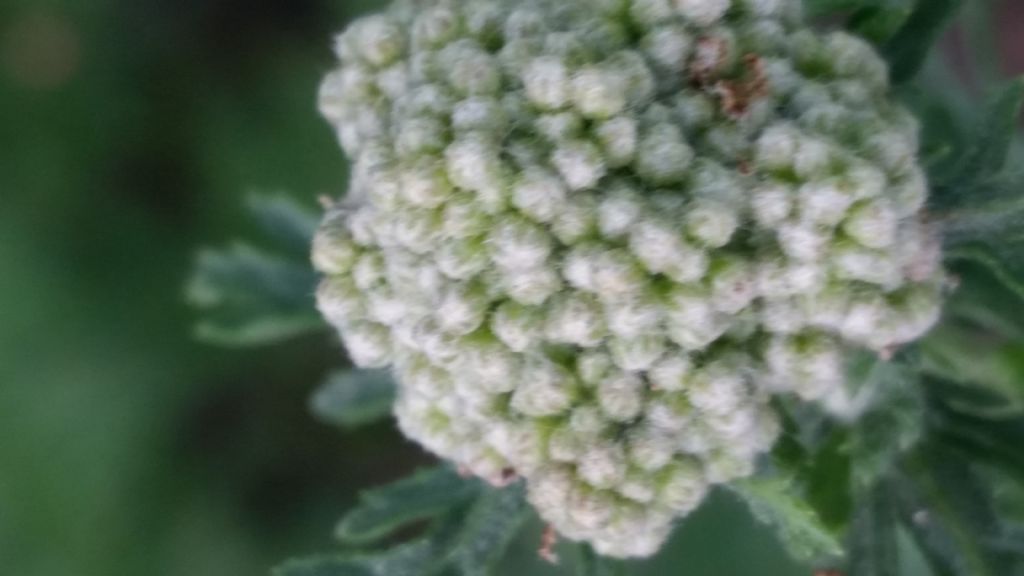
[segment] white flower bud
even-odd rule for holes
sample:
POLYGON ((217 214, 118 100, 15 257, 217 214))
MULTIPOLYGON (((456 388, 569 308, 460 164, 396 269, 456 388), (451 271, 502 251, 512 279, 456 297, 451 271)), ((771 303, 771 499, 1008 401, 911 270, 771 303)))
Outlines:
POLYGON ((349 277, 341 276, 336 276, 325 279, 321 282, 316 293, 317 307, 321 314, 332 324, 338 326, 347 326, 358 320, 366 319, 366 301, 361 291, 349 277))
POLYGON ((655 186, 678 184, 683 181, 694 158, 694 152, 686 142, 678 128, 672 125, 660 124, 646 132, 640 140, 634 164, 638 175, 655 186))
POLYGON ((567 192, 564 184, 557 176, 541 170, 527 170, 513 189, 512 196, 512 204, 523 213, 537 221, 544 222, 551 222, 562 210, 566 201, 567 192))
POLYGON ((649 370, 665 352, 667 348, 665 338, 656 334, 649 334, 628 339, 622 338, 612 338, 608 345, 614 359, 619 368, 631 372, 649 370))
POLYGON ((626 479, 618 486, 618 492, 623 496, 635 502, 646 504, 650 503, 654 500, 656 493, 656 487, 654 481, 647 474, 641 473, 627 473, 626 479))
POLYGON ((855 199, 852 194, 842 188, 839 183, 834 180, 825 180, 805 183, 798 191, 799 210, 801 218, 807 221, 814 222, 827 226, 834 226, 842 220, 855 199))
POLYGON ((558 146, 552 154, 551 161, 572 191, 593 188, 606 173, 607 169, 600 150, 591 143, 583 141, 570 141, 558 146))
POLYGON ((638 144, 638 128, 636 120, 629 116, 621 115, 602 122, 595 127, 594 133, 604 152, 607 163, 612 168, 618 168, 626 166, 633 162, 638 144))
POLYGON ((755 161, 760 168, 775 172, 788 170, 794 165, 802 136, 796 128, 789 124, 781 123, 767 127, 758 140, 755 147, 755 161))
POLYGON ((390 332, 385 326, 371 323, 354 323, 345 327, 343 338, 345 345, 353 364, 361 368, 377 368, 385 366, 391 361, 391 353, 390 332))
POLYGON ((592 281, 597 293, 603 298, 612 299, 620 298, 635 294, 642 289, 645 281, 642 270, 628 251, 620 249, 613 249, 600 252, 594 255, 592 266, 592 281))
POLYGON ((421 163, 403 172, 402 177, 402 192, 405 199, 412 205, 427 208, 433 208, 441 205, 452 192, 451 186, 447 181, 441 166, 431 163, 421 163))
POLYGON ((570 291, 553 299, 548 305, 545 333, 550 341, 558 343, 571 344, 582 347, 593 347, 600 343, 605 334, 605 326, 599 303, 592 297, 583 293, 570 291))
POLYGON ((538 338, 542 332, 544 324, 544 317, 542 309, 526 306, 512 302, 507 302, 500 305, 495 312, 491 321, 491 328, 494 333, 503 343, 516 352, 522 352, 528 349, 538 338))
POLYGON ((615 445, 610 445, 597 444, 586 451, 579 459, 577 471, 581 478, 591 486, 604 489, 611 488, 623 481, 627 470, 625 457, 621 448, 615 445))
POLYGON ((501 220, 492 230, 488 238, 492 260, 504 269, 513 270, 530 269, 544 264, 552 251, 552 240, 543 229, 522 218, 508 217, 501 220))
POLYGON ((459 16, 446 5, 425 7, 419 12, 413 26, 414 41, 429 47, 438 47, 454 39, 460 23, 459 16))
POLYGON ((859 243, 867 248, 882 249, 890 247, 896 239, 897 219, 895 213, 885 199, 877 199, 854 207, 843 224, 843 230, 859 243))
POLYGON ((694 509, 703 499, 707 492, 707 485, 700 467, 696 462, 685 460, 675 462, 667 473, 667 477, 658 494, 658 501, 678 513, 686 513, 694 509))
POLYGON ((520 364, 519 359, 512 351, 498 342, 483 340, 473 342, 469 347, 466 356, 466 367, 473 377, 472 381, 481 388, 491 393, 506 393, 514 390, 518 382, 520 364))
POLYGON ((737 213, 722 203, 710 200, 695 200, 685 216, 687 233, 697 242, 710 248, 718 248, 727 244, 732 237, 739 225, 737 213))
POLYGON ((440 55, 442 65, 447 72, 447 78, 450 85, 456 92, 468 95, 495 94, 500 89, 501 83, 497 63, 492 56, 471 41, 460 41, 443 49, 440 55))
POLYGON ((571 140, 580 140, 583 135, 585 126, 584 119, 574 111, 557 112, 539 115, 534 122, 535 130, 552 144, 556 145, 571 140))
POLYGON ((689 378, 692 372, 692 362, 687 356, 678 354, 667 355, 650 368, 647 376, 653 388, 667 392, 677 392, 685 389, 688 385, 689 378))
POLYGON ((812 224, 800 222, 782 224, 777 230, 777 236, 780 246, 785 254, 792 259, 805 262, 819 260, 822 256, 829 240, 828 233, 812 224))
POLYGON ((611 193, 601 199, 597 212, 599 230, 606 238, 617 238, 628 232, 640 217, 643 209, 642 199, 634 188, 627 183, 617 183, 611 193))
POLYGON ((643 427, 633 430, 628 439, 629 459, 632 464, 641 470, 649 472, 657 471, 662 469, 671 462, 675 453, 675 443, 669 435, 655 428, 647 427, 643 427))
MULTIPOLYGON (((454 106, 451 119, 453 129, 459 132, 468 132, 474 130, 496 132, 501 132, 505 130, 507 125, 504 110, 501 103, 492 98, 474 97, 462 101, 454 106)), ((443 132, 435 132, 435 138, 443 132)))
POLYGON ((521 304, 532 305, 539 305, 563 288, 559 275, 549 267, 542 267, 526 268, 503 271, 501 277, 501 287, 510 299, 521 304))
POLYGON ((332 275, 344 273, 352 267, 359 255, 359 248, 354 242, 351 235, 346 228, 343 215, 337 214, 328 217, 313 239, 312 256, 312 262, 317 270, 326 274, 332 275))
POLYGON ((759 225, 767 229, 773 229, 786 220, 792 210, 793 198, 794 194, 788 186, 777 183, 771 183, 755 189, 750 200, 754 218, 759 225))
POLYGON ((403 33, 383 16, 370 16, 355 22, 350 32, 354 40, 353 44, 361 57, 368 63, 377 67, 383 67, 393 62, 402 55, 405 45, 405 41, 403 33))
POLYGON ((711 274, 711 301, 716 310, 730 314, 736 314, 749 305, 757 295, 755 277, 751 266, 744 261, 736 258, 731 258, 718 262, 713 266, 711 274))
POLYGON ((488 217, 475 200, 470 193, 457 193, 448 200, 443 208, 440 225, 442 233, 446 236, 452 238, 464 238, 481 235, 490 229, 490 222, 488 217))
POLYGON ((523 369, 522 381, 513 393, 511 401, 511 408, 523 415, 532 417, 551 416, 564 412, 571 406, 575 384, 571 375, 567 371, 546 359, 538 357, 530 357, 523 369))
POLYGON ((590 349, 582 351, 577 357, 576 362, 576 372, 580 380, 585 384, 592 386, 599 384, 602 381, 614 370, 615 366, 609 354, 603 350, 599 349, 590 349))
POLYGON ((447 164, 448 175, 453 184, 461 188, 483 194, 492 192, 496 189, 501 187, 501 162, 499 156, 492 143, 477 135, 471 134, 462 137, 449 146, 445 152, 447 164))
POLYGON ((643 392, 644 384, 642 380, 632 374, 620 373, 611 376, 603 381, 597 389, 597 399, 602 410, 607 417, 618 422, 627 422, 636 418, 641 412, 643 408, 643 392))
POLYGON ((731 0, 673 0, 676 10, 685 17, 699 26, 710 26, 722 18, 731 6, 731 0))
POLYGON ((482 242, 469 240, 463 241, 452 240, 442 244, 438 249, 435 255, 435 261, 439 271, 449 278, 456 280, 467 280, 483 272, 490 264, 487 252, 482 242))
POLYGON ((709 483, 725 483, 736 479, 750 476, 754 471, 754 463, 748 458, 741 455, 732 454, 725 452, 717 452, 710 455, 705 462, 704 472, 709 483))
POLYGON ((630 16, 639 24, 647 26, 655 26, 665 22, 671 20, 673 16, 673 10, 669 0, 632 0, 630 3, 630 16))
POLYGON ((627 79, 621 75, 611 70, 593 66, 583 68, 576 72, 572 79, 571 88, 572 99, 573 103, 583 116, 595 119, 606 119, 616 115, 624 109, 627 103, 627 79))
POLYGON ((684 27, 676 25, 669 25, 654 29, 643 40, 644 50, 652 60, 669 70, 682 73, 692 52, 693 44, 693 39, 684 27))
POLYGON ((554 430, 549 437, 547 447, 550 458, 555 461, 565 463, 572 463, 581 457, 585 449, 586 442, 570 428, 565 425, 554 430))
POLYGON ((439 326, 444 330, 454 334, 463 335, 472 332, 481 326, 486 316, 488 304, 488 300, 479 288, 466 284, 453 286, 442 298, 437 309, 436 318, 439 326))
POLYGON ((532 103, 541 109, 550 110, 556 110, 565 106, 568 102, 570 90, 570 82, 568 70, 559 57, 545 57, 536 58, 524 68, 521 79, 525 88, 526 94, 532 103))

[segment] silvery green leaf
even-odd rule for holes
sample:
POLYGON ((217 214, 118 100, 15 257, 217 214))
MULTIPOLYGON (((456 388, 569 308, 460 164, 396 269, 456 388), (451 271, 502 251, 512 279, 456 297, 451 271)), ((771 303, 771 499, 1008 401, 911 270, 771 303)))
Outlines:
POLYGON ((307 262, 313 237, 319 221, 319 215, 312 210, 300 204, 287 196, 275 194, 252 194, 247 199, 247 208, 260 230, 274 247, 300 261, 307 262))
POLYGON ((890 493, 886 485, 878 485, 862 491, 856 501, 852 524, 847 540, 849 564, 848 569, 850 576, 899 576, 899 565, 896 516, 890 493))
POLYGON ((391 374, 385 370, 345 370, 332 373, 324 384, 314 392, 310 400, 311 410, 321 421, 347 428, 353 428, 378 421, 390 415, 395 396, 395 385, 391 374))
POLYGON ((460 477, 458 473, 445 465, 427 470, 422 470, 411 476, 393 483, 363 492, 360 496, 360 503, 342 518, 335 531, 337 538, 348 543, 360 543, 373 542, 390 534, 395 530, 411 522, 436 516, 466 502, 478 492, 480 487, 477 482, 460 477))
POLYGON ((230 346, 251 346, 279 341, 325 326, 315 310, 313 295, 317 277, 311 267, 244 244, 237 244, 226 249, 201 251, 198 257, 192 277, 186 288, 187 300, 204 313, 195 330, 201 339, 218 344, 230 346))
POLYGON ((451 564, 464 576, 485 576, 491 574, 494 567, 504 554, 509 545, 522 528, 532 511, 525 498, 525 486, 520 482, 502 489, 486 489, 473 505, 464 521, 464 527, 455 539, 450 558, 451 564))
POLYGON ((795 492, 793 482, 783 477, 754 477, 736 482, 730 487, 750 508, 755 518, 768 525, 773 529, 785 547, 795 558, 806 561, 835 558, 841 556, 843 552, 842 546, 838 538, 823 522, 817 512, 809 506, 805 497, 795 492))
POLYGON ((894 83, 901 83, 911 79, 922 66, 934 43, 960 7, 963 0, 917 0, 914 9, 903 25, 885 45, 882 51, 890 65, 890 73, 894 83))
POLYGON ((939 444, 931 443, 920 448, 910 457, 906 459, 897 478, 897 504, 904 523, 910 528, 935 573, 962 576, 1001 576, 1016 574, 1024 557, 1002 545, 1006 535, 1004 527, 993 504, 991 492, 973 468, 971 463, 939 444))

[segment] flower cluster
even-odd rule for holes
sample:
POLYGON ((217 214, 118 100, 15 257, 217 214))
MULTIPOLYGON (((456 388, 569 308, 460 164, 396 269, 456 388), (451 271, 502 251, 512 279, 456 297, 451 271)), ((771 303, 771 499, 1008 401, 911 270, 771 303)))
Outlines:
POLYGON ((927 185, 917 161, 917 126, 908 112, 887 98, 887 67, 865 42, 841 32, 817 35, 801 25, 798 0, 400 0, 388 12, 357 20, 336 42, 341 65, 323 83, 319 107, 336 129, 353 168, 347 197, 329 212, 315 240, 313 260, 325 277, 317 295, 321 312, 339 329, 353 362, 363 367, 392 367, 401 390, 395 410, 401 430, 426 448, 497 484, 521 476, 540 515, 570 539, 589 541, 602 554, 623 557, 653 555, 675 521, 699 505, 710 486, 751 474, 757 457, 772 446, 780 428, 769 399, 788 393, 840 412, 850 404, 843 365, 850 349, 884 351, 922 335, 938 318, 942 280, 937 244, 920 216, 927 185))

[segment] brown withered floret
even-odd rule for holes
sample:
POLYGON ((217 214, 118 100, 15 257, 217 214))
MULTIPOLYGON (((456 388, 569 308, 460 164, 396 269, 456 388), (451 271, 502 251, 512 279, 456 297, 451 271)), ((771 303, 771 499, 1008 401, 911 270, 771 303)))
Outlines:
POLYGON ((705 37, 698 41, 697 50, 689 70, 692 83, 695 87, 711 93, 719 98, 722 112, 731 119, 738 119, 745 115, 753 102, 768 95, 770 88, 762 59, 758 54, 749 53, 742 58, 743 68, 736 79, 726 79, 719 77, 727 56, 725 42, 719 38, 705 37))
POLYGON ((558 540, 558 534, 553 525, 548 524, 545 528, 541 538, 541 544, 538 553, 539 557, 551 564, 558 564, 559 560, 558 555, 555 553, 554 548, 558 540))
POLYGON ((769 91, 769 86, 761 58, 755 54, 746 54, 743 59, 745 69, 740 79, 736 80, 720 80, 714 86, 713 90, 720 98, 723 113, 733 119, 737 119, 745 115, 753 102, 768 95, 769 91))

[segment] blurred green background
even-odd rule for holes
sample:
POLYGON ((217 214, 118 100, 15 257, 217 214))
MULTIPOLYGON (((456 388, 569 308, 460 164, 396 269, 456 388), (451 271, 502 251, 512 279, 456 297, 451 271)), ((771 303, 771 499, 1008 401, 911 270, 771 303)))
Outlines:
MULTIPOLYGON (((330 36, 350 18, 380 3, 373 0, 4 0, 0 5, 0 573, 22 576, 259 575, 285 558, 331 549, 330 529, 360 489, 397 477, 429 460, 386 424, 347 434, 315 422, 307 413, 307 394, 343 356, 331 337, 309 337, 276 348, 229 350, 207 347, 193 339, 194 313, 185 306, 181 290, 197 248, 252 232, 241 207, 248 191, 285 191, 312 207, 317 195, 342 193, 346 166, 332 134, 314 111, 318 80, 331 65, 330 36)), ((773 539, 726 497, 719 497, 685 525, 668 553, 636 572, 686 576, 811 575, 811 569, 791 565, 773 539)), ((1004 2, 1005 44, 1010 68, 1024 69, 1023 2, 1004 2)), ((527 533, 506 570, 507 574, 543 574, 547 569, 535 560, 537 532, 527 533)))

